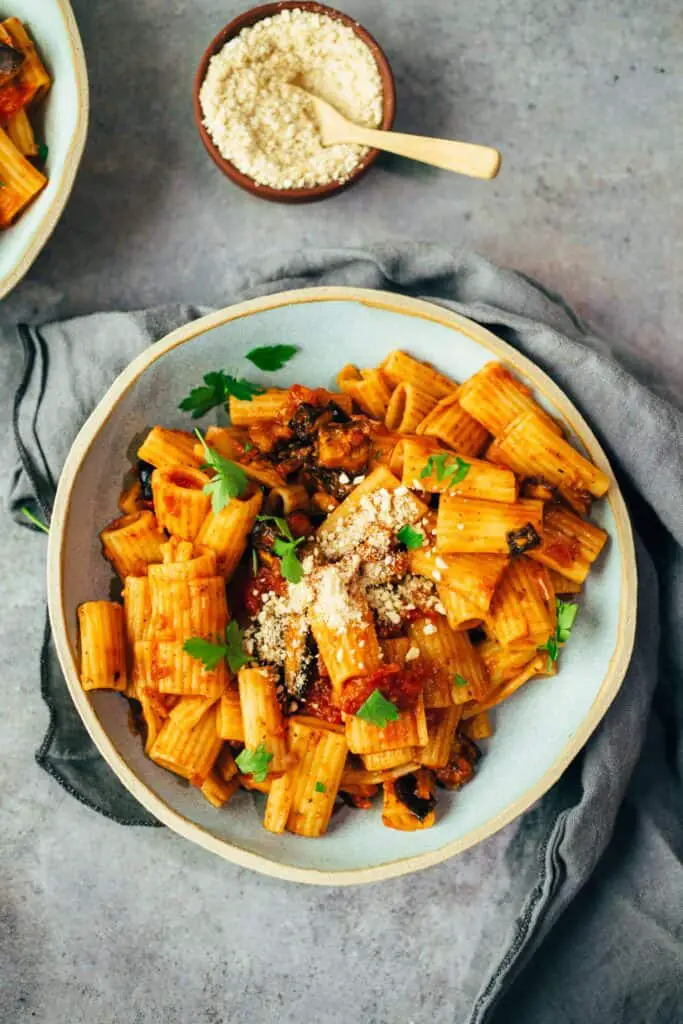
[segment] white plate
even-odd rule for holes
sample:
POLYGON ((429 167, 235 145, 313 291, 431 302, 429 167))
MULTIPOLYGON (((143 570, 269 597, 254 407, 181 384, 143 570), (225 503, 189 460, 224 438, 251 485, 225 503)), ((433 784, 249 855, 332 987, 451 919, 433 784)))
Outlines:
POLYGON ((68 0, 0 0, 1 18, 15 16, 25 23, 53 80, 49 94, 36 109, 36 117, 40 126, 39 140, 47 144, 48 152, 46 172, 49 178, 46 188, 10 228, 0 233, 0 299, 13 289, 27 272, 53 231, 70 194, 85 144, 88 116, 88 81, 84 55, 76 23, 68 0))
POLYGON ((525 810, 547 790, 587 740, 619 688, 631 654, 635 624, 636 580, 632 535, 624 504, 602 450, 577 410, 543 372, 483 328, 435 305, 386 293, 344 288, 323 288, 278 294, 235 306, 187 325, 145 351, 116 381, 75 440, 61 478, 50 531, 48 582, 49 608, 58 654, 74 701, 94 741, 122 782, 153 814, 186 837, 232 861, 280 877, 321 884, 350 884, 390 877, 434 864, 482 840, 525 810), (393 348, 403 349, 461 381, 491 359, 503 360, 534 389, 538 399, 559 418, 612 480, 609 499, 595 504, 594 518, 611 536, 585 587, 580 614, 556 677, 530 682, 495 713, 496 730, 475 780, 458 794, 439 791, 438 822, 433 829, 406 834, 382 827, 379 812, 344 811, 334 816, 328 834, 314 841, 290 835, 275 836, 262 829, 263 797, 241 792, 225 809, 215 810, 195 791, 149 761, 129 729, 127 703, 118 695, 102 692, 84 693, 78 681, 76 609, 81 602, 108 596, 111 571, 101 554, 97 533, 115 514, 131 438, 155 423, 186 428, 192 424, 177 404, 210 369, 223 368, 263 383, 329 385, 345 362, 373 367, 393 348), (277 375, 260 375, 242 358, 253 346, 280 343, 297 343, 301 352, 277 375))

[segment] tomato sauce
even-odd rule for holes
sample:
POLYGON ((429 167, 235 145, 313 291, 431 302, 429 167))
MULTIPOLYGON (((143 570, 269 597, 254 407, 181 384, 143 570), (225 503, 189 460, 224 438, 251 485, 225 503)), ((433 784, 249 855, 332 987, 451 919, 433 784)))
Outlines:
POLYGON ((410 710, 415 707, 424 686, 424 675, 421 669, 405 669, 393 663, 381 667, 366 677, 356 677, 347 681, 344 687, 341 704, 343 712, 347 714, 355 714, 376 689, 400 710, 410 710))

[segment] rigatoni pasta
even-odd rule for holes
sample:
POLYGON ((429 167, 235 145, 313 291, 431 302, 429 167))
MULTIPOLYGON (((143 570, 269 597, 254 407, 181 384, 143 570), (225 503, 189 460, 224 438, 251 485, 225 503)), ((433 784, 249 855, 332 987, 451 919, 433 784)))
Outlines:
MULTIPOLYGON (((338 377, 339 393, 300 386, 264 389, 240 380, 216 373, 233 422, 196 433, 155 425, 139 445, 137 472, 120 497, 123 514, 101 532, 104 553, 123 581, 123 602, 87 601, 80 610, 83 687, 116 689, 135 702, 144 725, 145 752, 159 766, 186 778, 220 814, 241 789, 262 802, 266 830, 317 838, 330 827, 334 810, 343 803, 367 809, 381 789, 384 825, 401 830, 427 829, 436 822, 436 783, 455 790, 472 779, 479 755, 477 744, 494 736, 495 708, 532 680, 555 674, 560 650, 569 638, 578 606, 564 598, 578 593, 607 539, 604 531, 576 512, 605 490, 607 478, 570 445, 561 428, 536 402, 529 389, 498 364, 489 364, 460 385, 413 356, 394 350, 378 368, 344 367, 338 377)), ((180 404, 185 412, 206 401, 209 383, 180 404)))

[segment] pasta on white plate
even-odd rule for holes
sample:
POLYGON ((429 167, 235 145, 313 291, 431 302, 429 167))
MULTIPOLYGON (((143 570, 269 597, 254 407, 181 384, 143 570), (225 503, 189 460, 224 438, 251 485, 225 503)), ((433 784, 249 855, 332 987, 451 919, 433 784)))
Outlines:
POLYGON ((10 227, 48 183, 44 170, 48 154, 47 147, 37 142, 34 134, 33 123, 36 109, 50 88, 51 79, 24 24, 17 18, 11 17, 0 22, 0 230, 10 227))
MULTIPOLYGON (((217 809, 243 788, 265 794, 264 828, 312 838, 323 834, 343 804, 367 809, 382 790, 382 823, 398 830, 428 829, 438 820, 438 787, 457 790, 473 778, 481 752, 477 744, 495 737, 495 708, 532 680, 553 677, 579 608, 574 600, 606 543, 607 533, 580 513, 608 488, 608 478, 580 452, 524 385, 501 364, 489 364, 462 383, 405 353, 394 350, 376 367, 342 366, 337 391, 300 385, 269 389, 220 371, 209 371, 178 406, 197 420, 215 407, 227 407, 233 424, 200 432, 154 425, 138 448, 138 461, 118 503, 123 514, 101 530, 103 553, 123 581, 123 603, 96 600, 80 606, 83 688, 117 690, 133 703, 148 757, 188 781, 217 809)), ((260 370, 273 373, 296 355, 295 345, 256 348, 247 356, 260 370)))

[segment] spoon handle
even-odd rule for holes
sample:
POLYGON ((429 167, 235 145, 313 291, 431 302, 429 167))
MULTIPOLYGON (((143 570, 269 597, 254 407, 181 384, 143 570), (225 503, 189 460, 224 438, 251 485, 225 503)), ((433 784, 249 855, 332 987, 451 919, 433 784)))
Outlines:
POLYGON ((349 125, 349 132, 345 132, 343 141, 356 143, 376 148, 441 168, 474 177, 488 179, 494 178, 498 173, 502 158, 498 150, 482 145, 358 127, 349 125))

